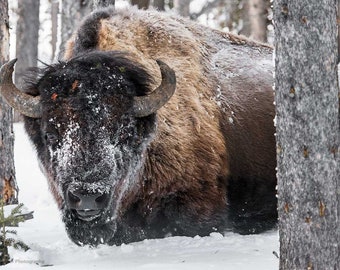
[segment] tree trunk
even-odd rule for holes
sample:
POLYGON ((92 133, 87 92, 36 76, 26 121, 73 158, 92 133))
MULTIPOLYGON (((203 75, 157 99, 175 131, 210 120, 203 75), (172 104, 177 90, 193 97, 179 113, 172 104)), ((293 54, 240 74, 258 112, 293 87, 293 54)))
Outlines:
MULTIPOLYGON (((33 67, 37 66, 38 50, 39 26, 39 0, 18 0, 18 6, 17 13, 18 17, 16 29, 16 56, 18 59, 18 63, 15 70, 15 84, 21 89, 23 81, 22 82, 23 75, 29 67, 33 67)), ((20 114, 14 111, 15 121, 20 121, 20 114)))
POLYGON ((175 9, 179 15, 183 16, 184 17, 190 17, 190 4, 191 0, 174 0, 174 5, 175 9))
POLYGON ((38 51, 39 24, 39 0, 18 0, 18 18, 16 30, 16 56, 18 59, 18 63, 15 69, 15 81, 20 88, 21 84, 21 77, 28 67, 34 67, 37 65, 38 51))
POLYGON ((339 189, 340 185, 339 118, 339 93, 337 77, 337 44, 336 1, 332 0, 321 1, 317 0, 274 0, 275 42, 276 53, 275 68, 276 107, 278 178, 278 200, 280 243, 280 269, 340 269, 340 214, 339 189))
POLYGON ((154 0, 153 3, 153 7, 158 10, 160 11, 164 11, 165 9, 165 0, 154 0))
POLYGON ((337 17, 338 33, 338 65, 340 62, 340 0, 337 0, 337 17))
POLYGON ((52 0, 51 5, 51 38, 52 54, 51 58, 52 62, 53 62, 56 56, 57 45, 58 37, 58 21, 59 5, 59 1, 57 0, 52 0))
POLYGON ((268 6, 269 2, 266 0, 249 0, 248 10, 249 14, 249 18, 251 31, 250 36, 251 38, 261 42, 266 42, 267 40, 267 20, 268 6))
POLYGON ((243 24, 242 27, 238 33, 245 36, 249 37, 251 34, 251 23, 249 17, 249 1, 247 0, 243 0, 241 1, 240 2, 241 8, 240 12, 241 20, 243 24))
MULTIPOLYGON (((3 199, 5 204, 17 203, 18 190, 15 177, 15 173, 13 153, 14 142, 13 127, 12 123, 13 117, 12 109, 7 105, 0 95, 0 193, 1 199, 3 199)), ((4 64, 4 62, 8 60, 9 52, 9 29, 8 6, 7 0, 0 0, 0 40, 1 44, 0 49, 0 65, 4 64)))
POLYGON ((137 5, 139 9, 148 9, 150 2, 150 0, 131 0, 131 5, 137 5))
POLYGON ((115 4, 115 0, 93 0, 93 10, 97 9, 98 8, 103 7, 114 6, 115 4))
POLYGON ((85 16, 91 12, 92 6, 92 1, 78 1, 62 0, 61 23, 61 35, 60 54, 63 55, 65 50, 65 45, 67 41, 80 24, 82 20, 85 16))

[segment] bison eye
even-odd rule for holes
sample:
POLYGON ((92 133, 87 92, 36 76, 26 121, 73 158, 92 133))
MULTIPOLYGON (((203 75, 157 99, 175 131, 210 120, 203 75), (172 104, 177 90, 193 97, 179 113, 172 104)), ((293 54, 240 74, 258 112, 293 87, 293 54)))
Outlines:
POLYGON ((54 133, 48 132, 46 132, 45 135, 45 139, 47 143, 54 145, 58 143, 59 139, 58 135, 54 133))

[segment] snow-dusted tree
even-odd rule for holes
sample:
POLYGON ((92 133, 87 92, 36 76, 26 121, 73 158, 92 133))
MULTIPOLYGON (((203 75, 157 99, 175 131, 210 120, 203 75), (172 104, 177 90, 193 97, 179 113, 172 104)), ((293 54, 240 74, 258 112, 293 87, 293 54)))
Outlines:
POLYGON ((340 252, 339 248, 340 240, 340 155, 339 146, 340 142, 339 115, 339 93, 337 77, 337 44, 336 1, 332 0, 321 1, 317 0, 275 0, 274 4, 275 40, 275 90, 277 114, 276 120, 277 132, 278 186, 278 200, 280 243, 280 269, 340 269, 340 252))
MULTIPOLYGON (((14 141, 12 119, 13 121, 13 115, 12 110, 0 96, 0 199, 3 199, 6 204, 17 203, 17 187, 16 183, 13 153, 14 141)), ((0 44, 1 42, 0 51, 0 65, 4 64, 4 62, 8 60, 9 52, 9 29, 8 6, 7 0, 0 0, 0 44)))
MULTIPOLYGON (((17 249, 21 249, 27 251, 29 248, 25 243, 12 237, 16 235, 16 231, 7 229, 7 226, 18 226, 19 222, 23 222, 26 220, 23 214, 22 215, 22 210, 23 204, 18 205, 12 209, 10 214, 5 215, 3 200, 0 200, 0 265, 5 265, 11 261, 10 255, 9 257, 8 247, 12 246, 17 249)), ((32 215, 32 212, 28 214, 32 215)), ((33 216, 29 217, 32 218, 33 216)))
POLYGON ((18 59, 18 63, 15 70, 15 82, 20 88, 22 83, 21 81, 23 73, 27 70, 28 67, 33 67, 37 65, 38 51, 39 24, 39 12, 40 0, 18 0, 18 7, 17 12, 18 18, 16 30, 16 56, 18 59))

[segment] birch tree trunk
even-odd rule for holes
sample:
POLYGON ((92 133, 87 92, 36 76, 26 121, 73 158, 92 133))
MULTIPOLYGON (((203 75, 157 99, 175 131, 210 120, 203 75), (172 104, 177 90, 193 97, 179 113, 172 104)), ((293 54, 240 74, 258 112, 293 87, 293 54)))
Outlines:
POLYGON ((336 1, 332 0, 321 1, 317 0, 274 0, 275 44, 276 55, 275 60, 275 81, 277 120, 278 200, 280 243, 280 269, 314 269, 340 269, 340 205, 339 198, 340 194, 339 111, 339 93, 337 77, 337 44, 336 1))
MULTIPOLYGON (((14 142, 13 127, 12 123, 13 117, 12 109, 7 105, 0 95, 0 196, 6 204, 18 203, 17 196, 18 190, 15 177, 15 173, 13 153, 14 142)), ((8 6, 7 0, 0 0, 0 65, 4 64, 5 61, 8 60, 9 52, 9 29, 8 6)))

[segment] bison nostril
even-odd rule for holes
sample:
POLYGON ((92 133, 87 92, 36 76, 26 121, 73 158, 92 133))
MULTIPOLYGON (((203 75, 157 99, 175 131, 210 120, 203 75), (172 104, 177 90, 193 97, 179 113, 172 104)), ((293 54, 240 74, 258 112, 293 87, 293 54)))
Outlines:
POLYGON ((108 206, 110 197, 109 194, 104 193, 94 193, 82 190, 68 190, 66 196, 68 207, 76 213, 79 218, 88 221, 93 219, 100 215, 103 211, 108 206))
POLYGON ((77 208, 79 205, 81 201, 81 198, 72 192, 70 191, 68 191, 67 194, 67 200, 69 204, 70 208, 77 208))
POLYGON ((108 203, 107 202, 108 198, 107 194, 104 193, 104 194, 98 196, 95 200, 96 203, 100 205, 108 203))
POLYGON ((81 200, 78 196, 73 193, 69 191, 68 194, 69 201, 73 203, 79 203, 81 200))

